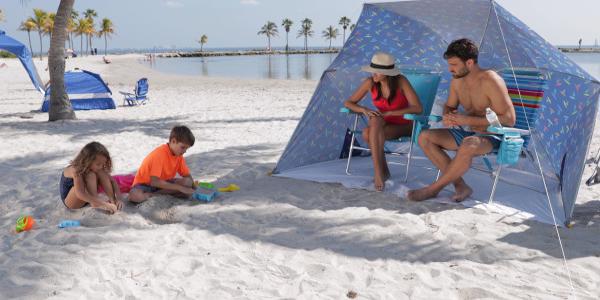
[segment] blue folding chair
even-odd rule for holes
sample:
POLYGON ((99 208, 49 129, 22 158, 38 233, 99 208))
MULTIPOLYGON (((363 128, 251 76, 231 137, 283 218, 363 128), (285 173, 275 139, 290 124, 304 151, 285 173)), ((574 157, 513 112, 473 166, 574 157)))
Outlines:
POLYGON ((123 106, 127 105, 130 106, 134 106, 142 104, 146 104, 149 99, 147 95, 149 87, 147 78, 142 78, 138 80, 134 89, 134 93, 124 92, 118 92, 124 96, 123 106))
MULTIPOLYGON (((406 170, 404 181, 408 178, 409 169, 413 150, 413 145, 417 144, 418 136, 423 129, 429 128, 429 121, 440 121, 439 117, 435 116, 429 116, 434 103, 437 90, 441 77, 440 72, 425 70, 401 70, 401 72, 411 84, 419 99, 423 109, 422 113, 418 115, 412 114, 405 114, 404 118, 408 120, 413 120, 413 124, 411 136, 401 137, 397 139, 387 140, 388 143, 399 143, 410 142, 408 153, 402 152, 391 151, 386 148, 384 153, 392 155, 407 155, 406 170)), ((347 108, 343 107, 340 112, 354 115, 354 119, 353 126, 351 130, 351 141, 347 161, 346 170, 346 174, 351 175, 350 168, 354 150, 371 151, 368 148, 355 145, 355 136, 362 134, 362 130, 358 130, 359 120, 359 116, 366 125, 367 122, 362 114, 355 113, 347 108)), ((388 162, 393 164, 398 162, 388 162)))

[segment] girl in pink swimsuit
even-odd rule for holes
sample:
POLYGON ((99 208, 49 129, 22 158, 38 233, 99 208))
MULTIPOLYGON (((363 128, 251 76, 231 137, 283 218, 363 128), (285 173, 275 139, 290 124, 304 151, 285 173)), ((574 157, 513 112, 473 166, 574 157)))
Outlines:
POLYGON ((382 191, 385 186, 385 182, 390 176, 384 152, 384 144, 385 140, 398 138, 404 136, 410 136, 412 129, 412 122, 403 118, 403 114, 420 114, 423 110, 418 97, 407 79, 400 74, 394 63, 395 59, 389 54, 379 52, 374 54, 370 65, 362 68, 363 71, 372 73, 371 77, 364 80, 360 86, 349 99, 344 102, 345 106, 355 112, 363 114, 369 118, 368 126, 363 131, 363 138, 370 146, 374 167, 374 186, 377 191, 382 191), (373 104, 378 110, 372 110, 367 107, 358 104, 369 91, 373 100, 373 104))

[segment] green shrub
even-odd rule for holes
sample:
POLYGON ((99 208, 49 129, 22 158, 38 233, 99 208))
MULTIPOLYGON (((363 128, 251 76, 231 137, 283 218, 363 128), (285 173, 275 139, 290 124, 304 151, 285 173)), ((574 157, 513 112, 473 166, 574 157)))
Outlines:
POLYGON ((17 57, 13 54, 9 52, 2 50, 0 50, 0 58, 15 58, 17 57))

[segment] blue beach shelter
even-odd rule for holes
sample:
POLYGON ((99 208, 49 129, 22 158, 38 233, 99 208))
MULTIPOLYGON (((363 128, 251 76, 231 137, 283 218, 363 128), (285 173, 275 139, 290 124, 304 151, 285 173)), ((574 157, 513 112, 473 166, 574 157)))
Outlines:
POLYGON ((17 56, 26 70, 30 78, 36 89, 43 93, 44 90, 43 85, 32 60, 32 55, 27 47, 23 44, 18 41, 7 35, 4 31, 0 30, 0 49, 7 51, 17 56))
MULTIPOLYGON (((116 108, 111 91, 102 79, 99 74, 94 73, 84 70, 78 70, 65 72, 65 87, 73 109, 78 110, 114 109, 116 108)), ((51 85, 46 90, 41 110, 45 112, 49 111, 51 92, 51 85)))
POLYGON ((600 92, 600 83, 561 52, 496 2, 488 0, 423 0, 365 4, 357 24, 337 57, 323 74, 308 106, 273 172, 277 176, 312 179, 319 176, 308 177, 294 176, 299 170, 306 170, 315 165, 338 160, 351 119, 338 111, 345 101, 368 74, 359 72, 361 66, 368 65, 373 54, 378 51, 388 52, 396 58, 398 66, 442 71, 442 79, 438 88, 434 110, 438 112, 447 99, 450 76, 443 54, 450 42, 460 38, 468 38, 476 42, 480 48, 479 63, 483 68, 496 70, 519 69, 533 70, 543 75, 545 84, 537 121, 531 124, 530 148, 536 155, 512 168, 514 172, 502 173, 501 180, 511 181, 509 177, 527 175, 530 179, 520 184, 545 185, 535 191, 528 189, 504 203, 517 209, 539 213, 548 210, 547 197, 554 200, 554 216, 558 222, 567 222, 571 219, 581 180, 588 148, 593 131, 600 92), (532 195, 540 191, 547 196, 533 200, 532 195))

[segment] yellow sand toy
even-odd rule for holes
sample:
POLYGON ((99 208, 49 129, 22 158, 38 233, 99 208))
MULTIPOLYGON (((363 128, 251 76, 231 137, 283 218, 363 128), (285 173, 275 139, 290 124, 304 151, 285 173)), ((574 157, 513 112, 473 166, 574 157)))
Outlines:
POLYGON ((218 189, 219 192, 233 192, 241 189, 240 188, 240 187, 235 184, 232 183, 225 187, 219 188, 218 189))

